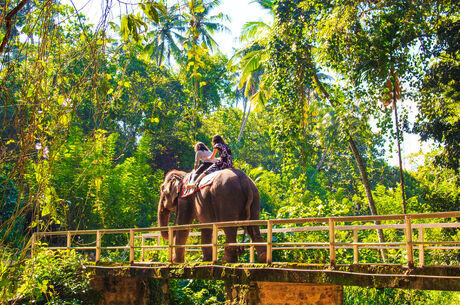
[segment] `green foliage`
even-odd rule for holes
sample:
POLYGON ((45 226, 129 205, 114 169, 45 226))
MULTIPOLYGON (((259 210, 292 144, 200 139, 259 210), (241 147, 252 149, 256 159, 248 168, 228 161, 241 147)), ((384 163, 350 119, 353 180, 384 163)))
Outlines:
POLYGON ((423 94, 421 98, 418 102, 419 114, 413 131, 419 133, 422 140, 426 141, 431 138, 439 145, 441 149, 434 160, 436 164, 454 170, 458 173, 460 164, 460 146, 458 136, 460 129, 460 111, 458 105, 460 102, 460 86, 456 79, 460 73, 459 40, 460 21, 454 21, 450 18, 446 18, 440 21, 436 29, 437 43, 433 51, 428 53, 438 57, 438 61, 431 65, 422 83, 422 90, 423 94))
POLYGON ((23 208, 24 204, 19 201, 19 193, 13 181, 8 178, 8 173, 11 170, 7 170, 5 174, 0 174, 0 245, 9 245, 14 248, 19 246, 21 241, 25 223, 24 215, 24 211, 20 210, 23 208))
POLYGON ((280 170, 280 165, 277 161, 277 157, 270 145, 270 135, 269 130, 272 118, 270 113, 251 113, 245 128, 246 131, 238 142, 240 124, 243 119, 241 110, 237 108, 221 108, 205 118, 201 130, 202 134, 199 139, 205 143, 210 143, 211 135, 218 134, 222 135, 231 148, 234 160, 238 160, 247 163, 253 167, 257 167, 261 166, 265 169, 271 170, 276 172, 280 170))
POLYGON ((163 179, 163 171, 153 172, 147 161, 151 157, 149 146, 149 136, 141 137, 138 147, 133 156, 125 159, 117 165, 115 153, 119 137, 115 132, 109 135, 103 131, 99 131, 94 138, 80 143, 79 133, 77 129, 67 143, 59 153, 56 162, 56 173, 53 177, 53 182, 56 186, 56 197, 65 199, 57 199, 59 214, 63 216, 62 223, 71 228, 119 228, 139 226, 143 227, 150 226, 156 218, 156 206, 154 205, 158 200, 157 190, 163 179), (125 215, 121 220, 120 215, 125 215))
POLYGON ((243 161, 234 161, 234 166, 244 171, 255 183, 259 191, 260 196, 261 208, 262 209, 261 214, 266 216, 270 215, 274 215, 277 210, 281 207, 283 202, 285 186, 282 183, 282 179, 280 174, 276 174, 261 167, 260 166, 255 168, 248 164, 243 161))
POLYGON ((460 209, 460 197, 459 178, 453 169, 448 169, 442 168, 435 164, 436 152, 425 155, 424 164, 418 167, 417 171, 413 174, 420 183, 418 190, 419 196, 423 204, 424 211, 455 211, 460 209))
POLYGON ((23 301, 29 301, 41 304, 84 304, 89 301, 90 289, 90 274, 85 270, 83 258, 73 250, 69 251, 59 251, 43 250, 39 249, 31 259, 27 259, 16 269, 17 273, 13 277, 9 278, 10 291, 9 298, 19 299, 23 301))
MULTIPOLYGON (((426 160, 412 172, 405 172, 408 213, 460 210, 458 171, 458 47, 458 4, 451 1, 275 1, 256 0, 275 15, 273 26, 254 21, 246 25, 242 36, 249 44, 232 57, 233 68, 220 52, 211 34, 226 29, 222 22, 228 19, 224 14, 212 15, 221 0, 184 1, 169 7, 166 1, 140 1, 142 13, 123 16, 120 25, 112 23, 113 29, 124 37, 108 38, 105 29, 94 28, 72 8, 52 1, 32 1, 19 15, 0 68, 0 279, 1 297, 35 299, 40 302, 82 304, 88 288, 88 277, 77 254, 72 251, 68 259, 63 253, 41 251, 31 260, 15 260, 29 229, 51 230, 144 227, 155 225, 160 184, 166 172, 174 168, 189 170, 193 167, 193 146, 199 139, 209 145, 213 134, 221 134, 232 148, 235 167, 243 170, 255 181, 261 196, 261 218, 293 218, 370 214, 357 165, 349 151, 349 140, 353 139, 365 165, 375 205, 381 214, 401 214, 401 192, 396 169, 386 164, 385 155, 393 146, 384 135, 394 136, 390 109, 381 105, 382 96, 389 96, 397 78, 401 80, 402 97, 415 101, 418 113, 414 130, 425 140, 434 139, 440 148, 422 156, 426 160), (236 98, 244 94, 242 111, 236 98)), ((458 302, 458 294, 453 293, 345 288, 346 303, 386 304, 458 302)), ((219 304, 224 302, 223 283, 172 280, 172 300, 178 304, 219 304)), ((293 262, 328 263, 328 253, 323 250, 301 251, 276 250, 273 257, 293 262)), ((427 264, 457 264, 460 251, 430 250, 424 254, 427 264)), ((327 233, 319 231, 306 233, 274 234, 274 241, 328 241, 327 233)), ((431 229, 424 232, 427 240, 460 240, 458 229, 431 229)), ((125 261, 128 253, 121 250, 102 252, 104 261, 125 261)), ((128 242, 128 233, 102 239, 103 246, 128 242)), ((370 263, 378 262, 375 250, 360 251, 360 261, 370 263)), ((404 237, 400 231, 384 232, 387 241, 402 242, 404 237)), ((338 262, 349 263, 352 259, 352 251, 338 249, 338 262)), ((388 262, 404 261, 404 251, 388 251, 388 262)), ((166 262, 167 253, 151 251, 145 259, 166 262)), ((377 242, 376 232, 360 232, 359 241, 377 242)), ((351 241, 350 232, 338 232, 336 239, 351 241)), ((408 109, 402 109, 403 126, 408 126, 408 109)), ((75 242, 88 245, 95 241, 84 237, 75 242)), ((193 253, 186 258, 193 261, 201 259, 200 253, 193 253)))
POLYGON ((225 304, 225 292, 224 283, 220 281, 187 280, 173 280, 170 282, 171 296, 171 300, 173 304, 183 305, 202 304, 225 304))

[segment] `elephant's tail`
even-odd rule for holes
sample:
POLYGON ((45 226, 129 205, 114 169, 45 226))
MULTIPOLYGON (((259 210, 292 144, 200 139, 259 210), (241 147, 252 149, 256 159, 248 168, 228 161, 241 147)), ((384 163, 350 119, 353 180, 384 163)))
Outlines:
POLYGON ((245 220, 250 220, 251 216, 251 208, 253 203, 254 197, 254 193, 250 185, 248 185, 247 199, 245 207, 246 216, 245 214, 245 220))
POLYGON ((246 175, 243 171, 239 170, 232 171, 237 175, 240 183, 241 188, 246 196, 246 200, 244 208, 244 215, 242 215, 242 219, 247 220, 259 219, 260 199, 259 194, 257 188, 255 184, 250 177, 246 175))

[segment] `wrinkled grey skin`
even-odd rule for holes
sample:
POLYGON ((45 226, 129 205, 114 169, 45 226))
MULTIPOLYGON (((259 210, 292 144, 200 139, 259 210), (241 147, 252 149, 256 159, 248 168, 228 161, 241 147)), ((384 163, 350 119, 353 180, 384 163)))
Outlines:
MULTIPOLYGON (((179 198, 185 180, 188 174, 182 171, 172 170, 166 176, 161 188, 161 193, 158 208, 158 220, 159 226, 167 226, 171 212, 176 211, 176 225, 191 224, 194 220, 203 223, 244 220, 259 220, 260 198, 258 190, 253 181, 242 171, 235 169, 224 169, 218 174, 212 184, 201 189, 186 198, 179 198)), ((244 229, 253 242, 264 242, 258 226, 249 226, 244 229)), ((236 247, 225 247, 224 262, 237 262, 238 252, 236 247)), ((182 245, 186 243, 190 230, 182 230, 175 233, 175 245, 182 245)), ((226 243, 232 243, 236 242, 237 227, 223 229, 226 236, 226 243)), ((212 229, 201 229, 201 244, 211 244, 212 238, 212 229)), ((180 263, 184 262, 185 248, 175 248, 173 262, 180 263)), ((256 247, 259 262, 265 262, 266 256, 266 246, 256 247)), ((202 247, 204 261, 212 261, 212 247, 202 247)), ((161 232, 164 239, 168 239, 168 231, 161 232)))

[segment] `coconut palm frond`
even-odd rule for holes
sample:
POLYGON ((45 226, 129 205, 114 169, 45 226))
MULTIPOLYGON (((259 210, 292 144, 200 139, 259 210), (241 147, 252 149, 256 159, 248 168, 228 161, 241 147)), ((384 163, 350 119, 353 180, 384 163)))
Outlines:
POLYGON ((257 21, 253 22, 246 22, 243 26, 241 31, 240 42, 255 40, 260 40, 263 35, 270 29, 270 28, 271 27, 262 21, 257 21))
POLYGON ((272 12, 274 8, 274 4, 273 0, 254 0, 249 3, 255 3, 259 4, 262 8, 269 10, 272 12))

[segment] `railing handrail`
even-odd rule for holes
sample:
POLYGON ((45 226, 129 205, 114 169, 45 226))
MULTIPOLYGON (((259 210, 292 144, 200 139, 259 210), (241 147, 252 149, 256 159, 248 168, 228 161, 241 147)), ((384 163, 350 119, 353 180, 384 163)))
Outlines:
MULTIPOLYGON (((178 248, 189 249, 200 247, 212 247, 212 261, 217 262, 219 248, 239 246, 250 247, 250 262, 254 262, 254 249, 258 246, 266 246, 266 264, 272 264, 272 251, 284 249, 328 249, 330 264, 334 265, 336 261, 336 249, 353 249, 353 262, 358 263, 358 248, 393 249, 406 249, 407 263, 411 268, 414 264, 414 246, 419 252, 419 264, 424 266, 424 249, 460 249, 460 241, 429 241, 423 240, 423 230, 429 228, 440 228, 455 227, 460 228, 460 222, 412 223, 412 219, 442 219, 460 217, 460 211, 456 212, 449 212, 414 214, 404 214, 369 216, 350 216, 283 219, 253 220, 235 221, 142 228, 86 230, 78 231, 79 230, 34 233, 31 239, 32 254, 35 248, 35 242, 45 236, 67 236, 67 247, 47 247, 51 249, 67 249, 96 250, 95 260, 99 261, 101 257, 101 251, 111 249, 129 249, 129 261, 134 263, 136 250, 141 249, 141 260, 144 261, 145 250, 168 250, 169 259, 172 263, 174 249, 178 248), (261 229, 261 233, 266 233, 266 242, 219 243, 218 238, 224 228, 231 227, 244 227, 246 226, 267 226, 267 229, 261 229), (379 229, 390 229, 403 230, 404 241, 374 242, 359 242, 357 231, 362 230, 376 230, 379 229), (195 244, 175 245, 173 237, 175 231, 203 229, 212 229, 212 242, 207 244, 195 244), (298 242, 280 242, 273 239, 273 233, 306 232, 308 231, 328 231, 329 242, 308 242, 304 241, 298 242), (119 234, 121 233, 129 234, 129 240, 127 245, 119 246, 102 247, 101 243, 102 237, 106 234, 119 234), (72 236, 96 234, 96 246, 89 247, 83 246, 72 247, 72 236), (337 242, 335 238, 336 232, 341 230, 353 231, 353 242, 341 241, 337 242), (318 226, 298 226, 279 228, 274 225, 305 224, 307 223, 324 223, 328 225, 318 226), (168 231, 168 245, 161 245, 160 240, 163 231, 168 231), (145 240, 149 238, 157 238, 157 246, 145 245, 145 240), (376 221, 398 221, 403 219, 404 223, 388 224, 382 224, 376 221), (413 230, 418 230, 418 241, 413 239, 413 230), (142 238, 141 246, 135 244, 135 238, 142 238), (348 222, 357 223, 366 223, 358 225, 349 225, 348 222), (145 233, 140 236, 136 236, 137 233, 145 233), (372 221, 376 224, 365 224, 372 221)), ((197 236, 199 232, 192 232, 190 236, 197 236)), ((241 229, 238 233, 244 232, 241 229)))
MULTIPOLYGON (((460 211, 452 211, 450 212, 424 213, 414 214, 402 214, 382 215, 350 216, 318 217, 305 218, 283 219, 255 220, 233 221, 193 224, 168 226, 139 228, 117 229, 103 229, 77 230, 46 232, 42 232, 36 233, 41 236, 58 235, 66 234, 69 232, 74 235, 96 234, 98 231, 103 234, 129 233, 130 231, 134 231, 135 233, 149 231, 167 231, 171 227, 174 231, 178 230, 195 229, 212 228, 214 224, 217 224, 219 228, 239 226, 243 226, 258 225, 258 226, 267 225, 268 221, 271 221, 273 225, 278 224, 286 224, 291 223, 295 224, 310 223, 328 223, 330 219, 335 222, 365 222, 372 221, 395 220, 404 220, 406 216, 415 219, 425 219, 448 218, 453 218, 460 217, 460 211)), ((371 225, 373 230, 378 227, 383 225, 371 225)), ((413 224, 414 227, 422 224, 413 224)), ((336 226, 337 229, 342 226, 336 226)), ((401 226, 404 227, 403 223, 401 226)))

